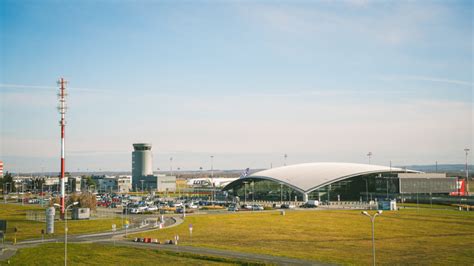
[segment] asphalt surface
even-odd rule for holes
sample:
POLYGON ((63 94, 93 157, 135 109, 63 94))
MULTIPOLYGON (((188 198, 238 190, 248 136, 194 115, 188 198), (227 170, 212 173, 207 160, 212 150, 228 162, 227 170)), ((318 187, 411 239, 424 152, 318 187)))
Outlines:
MULTIPOLYGON (((224 250, 190 246, 172 245, 145 243, 139 243, 124 239, 125 235, 125 230, 118 230, 115 232, 106 232, 93 234, 77 235, 72 235, 68 236, 68 243, 96 243, 121 246, 127 246, 141 248, 163 250, 173 252, 212 256, 228 258, 251 262, 260 262, 278 265, 328 265, 310 261, 269 255, 240 252, 229 250, 224 250)), ((44 240, 30 240, 18 242, 16 245, 5 244, 0 251, 0 261, 6 261, 14 255, 18 249, 36 246, 45 243, 64 243, 64 237, 44 240)), ((173 227, 182 223, 184 220, 179 217, 168 217, 165 221, 165 228, 173 227)), ((128 230, 128 234, 145 232, 158 229, 152 224, 140 228, 136 228, 128 230)))
MULTIPOLYGON (((188 253, 202 255, 221 257, 236 259, 249 262, 256 262, 272 264, 279 265, 329 265, 327 264, 323 264, 311 261, 269 255, 240 252, 229 250, 224 250, 190 246, 170 245, 161 244, 143 243, 138 243, 127 241, 121 241, 115 243, 115 245, 122 246, 131 246, 141 248, 163 250, 180 253, 188 253)), ((104 242, 99 243, 110 244, 110 241, 104 242)))

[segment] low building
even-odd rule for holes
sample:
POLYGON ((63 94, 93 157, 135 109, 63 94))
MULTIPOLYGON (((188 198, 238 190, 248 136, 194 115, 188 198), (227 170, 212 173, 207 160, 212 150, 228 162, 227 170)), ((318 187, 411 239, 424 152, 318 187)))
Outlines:
POLYGON ((447 177, 446 173, 398 173, 399 185, 399 192, 402 194, 414 194, 418 193, 423 194, 449 194, 457 191, 457 177, 447 177))
POLYGON ((117 180, 118 192, 121 193, 127 193, 131 191, 132 189, 131 180, 131 176, 120 176, 116 178, 118 179, 117 180))
POLYGON ((70 192, 80 192, 81 190, 82 178, 79 176, 75 177, 66 177, 67 187, 68 188, 67 191, 70 192))
POLYGON ((159 192, 175 192, 176 190, 176 176, 170 176, 162 175, 158 175, 158 179, 157 190, 159 192))
POLYGON ((97 179, 98 183, 98 188, 99 192, 113 192, 117 191, 118 185, 117 178, 114 176, 108 176, 106 175, 102 177, 104 178, 97 179))

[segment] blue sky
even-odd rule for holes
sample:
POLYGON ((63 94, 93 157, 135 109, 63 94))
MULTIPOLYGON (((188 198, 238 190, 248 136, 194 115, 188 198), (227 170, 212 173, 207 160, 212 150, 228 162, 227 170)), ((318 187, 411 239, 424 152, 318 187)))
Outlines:
POLYGON ((57 171, 60 146, 55 82, 61 75, 70 81, 67 120, 67 169, 72 170, 130 170, 132 143, 140 141, 153 143, 154 168, 169 169, 169 156, 174 157, 173 164, 184 169, 210 168, 210 155, 215 155, 215 167, 220 169, 261 168, 283 165, 283 154, 288 153, 288 163, 319 161, 367 162, 366 152, 372 151, 374 164, 388 165, 390 160, 396 165, 430 163, 460 163, 464 161, 463 148, 472 147, 473 137, 473 18, 471 1, 320 1, 1 1, 0 6, 0 116, 0 155, 7 171, 57 171))

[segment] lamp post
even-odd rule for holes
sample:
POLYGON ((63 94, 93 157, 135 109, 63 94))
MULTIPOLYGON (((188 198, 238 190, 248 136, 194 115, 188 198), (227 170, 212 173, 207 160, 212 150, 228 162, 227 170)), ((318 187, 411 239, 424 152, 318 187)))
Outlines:
POLYGON ((252 203, 254 206, 255 202, 255 196, 254 198, 255 190, 255 181, 252 181, 252 203))
POLYGON ((280 183, 280 206, 282 204, 283 192, 283 183, 280 183))
POLYGON ((176 177, 178 192, 178 197, 181 198, 180 183, 178 182, 180 170, 180 167, 177 167, 177 179, 176 177))
POLYGON ((170 162, 170 176, 173 176, 173 172, 172 165, 173 157, 171 157, 169 158, 170 162))
POLYGON ((382 214, 382 210, 378 210, 372 217, 366 210, 360 213, 366 216, 370 217, 372 226, 372 244, 373 260, 373 264, 374 266, 376 265, 376 261, 375 244, 375 237, 374 239, 375 233, 375 217, 382 214))
POLYGON ((368 190, 368 178, 365 178, 366 188, 366 201, 369 202, 369 198, 367 197, 369 197, 368 193, 369 195, 368 190))
POLYGON ((211 178, 213 178, 213 161, 214 155, 212 155, 210 156, 211 160, 211 178))
POLYGON ((465 189, 466 196, 467 196, 469 192, 468 183, 469 174, 468 171, 468 154, 470 150, 469 148, 466 148, 464 149, 465 153, 465 174, 466 178, 465 182, 466 190, 465 189))
POLYGON ((286 154, 284 154, 284 166, 288 165, 287 164, 287 159, 288 155, 286 154))
POLYGON ((44 191, 43 186, 44 188, 44 181, 41 186, 41 194, 42 198, 41 205, 43 208, 44 204, 44 191))
POLYGON ((67 266, 67 235, 68 231, 67 222, 67 212, 69 208, 78 204, 80 202, 73 202, 73 203, 67 206, 65 210, 65 216, 64 214, 65 224, 65 258, 64 265, 67 266))
POLYGON ((243 182, 244 186, 244 204, 247 204, 247 200, 246 187, 247 182, 243 182))
POLYGON ((369 164, 371 164, 371 156, 373 155, 372 152, 368 152, 367 157, 368 155, 369 164))
POLYGON ((10 185, 10 193, 12 189, 12 184, 11 182, 7 182, 5 183, 4 184, 4 201, 6 205, 7 201, 7 194, 9 194, 8 191, 8 185, 10 185))

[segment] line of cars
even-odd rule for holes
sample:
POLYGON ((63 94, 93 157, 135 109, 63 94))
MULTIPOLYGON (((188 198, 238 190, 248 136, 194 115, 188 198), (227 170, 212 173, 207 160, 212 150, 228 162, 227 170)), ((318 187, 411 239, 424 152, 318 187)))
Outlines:
POLYGON ((237 204, 233 204, 228 207, 228 211, 235 211, 233 212, 240 211, 262 211, 265 209, 262 205, 254 204, 244 204, 239 207, 237 204))
POLYGON ((158 199, 153 201, 144 201, 128 203, 125 203, 124 207, 124 212, 128 212, 132 214, 152 213, 158 211, 161 213, 185 213, 183 212, 189 213, 199 208, 199 207, 196 203, 191 201, 187 202, 167 201, 162 200, 158 199))

